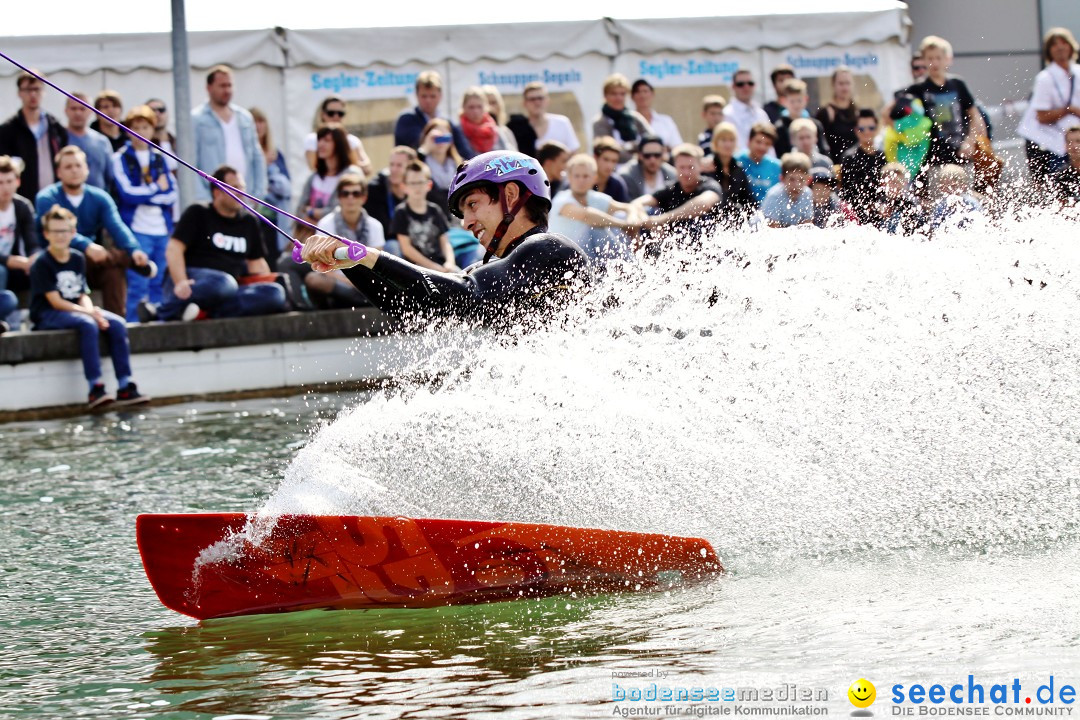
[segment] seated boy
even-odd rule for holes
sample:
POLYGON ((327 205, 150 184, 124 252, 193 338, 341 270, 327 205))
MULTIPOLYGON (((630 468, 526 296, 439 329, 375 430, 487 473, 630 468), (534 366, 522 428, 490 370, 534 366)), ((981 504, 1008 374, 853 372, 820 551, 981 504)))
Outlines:
POLYGON ((84 255, 70 246, 76 231, 76 218, 69 210, 54 205, 42 218, 42 231, 47 244, 47 250, 39 254, 31 267, 30 276, 31 293, 30 314, 35 330, 77 329, 80 339, 80 349, 85 376, 89 384, 89 408, 94 409, 114 402, 114 398, 106 393, 102 378, 99 344, 99 332, 107 333, 112 361, 119 388, 115 401, 117 405, 131 405, 148 402, 149 398, 139 393, 131 377, 129 344, 124 318, 93 305, 90 298, 86 277, 86 263, 84 255))
POLYGON ((963 167, 955 164, 947 164, 939 167, 935 180, 935 185, 940 198, 934 207, 931 216, 931 228, 937 230, 945 226, 960 228, 966 227, 983 214, 982 204, 971 192, 971 182, 963 167))
POLYGON ((599 264, 612 258, 630 259, 629 244, 622 230, 637 229, 646 217, 638 205, 617 202, 605 194, 592 189, 596 181, 597 167, 595 159, 589 155, 582 153, 572 157, 566 165, 569 186, 554 196, 548 226, 550 232, 564 235, 578 244, 593 261, 599 264))
POLYGON ((834 173, 829 169, 818 167, 812 167, 810 173, 810 187, 813 198, 813 223, 820 228, 839 226, 856 219, 852 210, 835 193, 836 183, 834 173))
POLYGON ((912 190, 908 169, 904 164, 897 162, 885 164, 880 173, 880 187, 875 205, 875 225, 891 234, 898 233, 908 235, 915 233, 924 225, 925 219, 921 203, 912 190))
POLYGON ((821 138, 820 122, 810 118, 800 118, 793 121, 790 126, 788 132, 793 149, 807 155, 811 161, 811 167, 827 169, 832 172, 834 164, 830 157, 818 151, 819 136, 821 138))
POLYGON ((761 207, 762 212, 770 227, 786 227, 813 222, 814 216, 813 194, 809 187, 810 159, 802 153, 794 152, 783 155, 780 162, 782 173, 780 183, 772 187, 767 193, 761 207))
POLYGON ((747 149, 736 156, 736 160, 745 172, 750 182, 752 192, 756 203, 760 205, 769 190, 780 181, 781 171, 781 163, 768 155, 774 144, 776 137, 776 127, 767 123, 756 123, 751 128, 747 149))
POLYGON ((449 224, 441 208, 428 200, 427 195, 432 185, 430 170, 426 163, 415 161, 409 164, 405 171, 406 200, 397 207, 392 222, 392 229, 400 244, 403 258, 418 266, 437 271, 450 272, 459 270, 449 238, 449 224))

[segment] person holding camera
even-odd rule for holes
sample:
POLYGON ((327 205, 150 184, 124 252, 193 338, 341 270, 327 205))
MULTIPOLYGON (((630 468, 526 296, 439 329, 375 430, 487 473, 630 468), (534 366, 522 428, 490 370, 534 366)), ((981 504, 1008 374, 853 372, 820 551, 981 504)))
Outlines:
POLYGON ((438 199, 434 200, 440 207, 445 206, 448 190, 458 167, 462 162, 462 158, 455 147, 453 129, 450 121, 443 118, 434 118, 426 124, 421 133, 418 153, 419 157, 429 168, 433 185, 438 191, 438 199))

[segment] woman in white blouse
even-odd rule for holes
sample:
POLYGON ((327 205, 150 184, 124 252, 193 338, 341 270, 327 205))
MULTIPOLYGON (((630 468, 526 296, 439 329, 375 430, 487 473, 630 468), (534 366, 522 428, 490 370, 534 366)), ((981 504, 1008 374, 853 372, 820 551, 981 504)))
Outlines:
POLYGON ((1056 27, 1048 31, 1043 42, 1043 58, 1046 66, 1036 77, 1031 100, 1017 132, 1026 139, 1026 153, 1029 171, 1033 181, 1041 183, 1046 176, 1061 168, 1066 162, 1065 133, 1069 128, 1080 123, 1080 67, 1077 63, 1078 45, 1072 33, 1066 28, 1056 27))

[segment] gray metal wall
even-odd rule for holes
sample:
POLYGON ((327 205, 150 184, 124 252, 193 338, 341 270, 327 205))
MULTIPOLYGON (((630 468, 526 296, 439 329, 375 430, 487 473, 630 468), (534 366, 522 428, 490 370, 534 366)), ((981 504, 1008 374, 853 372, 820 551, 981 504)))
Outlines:
POLYGON ((1069 27, 1075 33, 1080 31, 1080 3, 1075 0, 907 0, 912 24, 911 44, 914 51, 925 35, 939 35, 953 43, 955 57, 952 72, 963 77, 979 100, 987 106, 1025 99, 1030 92, 1035 74, 1041 69, 1041 39, 1045 28, 1057 25, 1069 27))
POLYGON ((1043 30, 1053 27, 1067 27, 1076 35, 1080 30, 1080 3, 1075 0, 1041 0, 1040 5, 1042 13, 1043 30))

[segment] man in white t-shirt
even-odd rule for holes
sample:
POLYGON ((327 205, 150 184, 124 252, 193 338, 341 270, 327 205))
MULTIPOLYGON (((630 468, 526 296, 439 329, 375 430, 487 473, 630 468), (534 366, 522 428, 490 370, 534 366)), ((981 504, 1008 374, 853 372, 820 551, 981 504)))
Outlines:
MULTIPOLYGON (((237 168, 243 177, 250 179, 250 194, 260 198, 266 196, 267 174, 265 157, 259 144, 253 117, 246 109, 232 103, 233 91, 233 77, 231 69, 223 65, 217 65, 207 75, 208 102, 195 109, 192 114, 195 143, 195 166, 209 174, 223 165, 237 168)), ((197 184, 197 197, 199 201, 210 201, 210 188, 206 181, 197 184)))
MULTIPOLYGON (((319 125, 331 125, 335 124, 344 125, 344 120, 346 113, 346 103, 341 97, 331 96, 322 101, 319 112, 320 116, 319 125)), ((347 135, 351 153, 351 161, 364 172, 365 178, 373 175, 373 165, 359 137, 350 133, 347 135)), ((316 164, 317 137, 316 132, 312 131, 304 139, 303 146, 305 157, 310 170, 315 170, 316 164)))
MULTIPOLYGON (((736 154, 747 149, 751 128, 758 123, 771 123, 765 111, 754 102, 755 81, 751 71, 744 69, 739 69, 734 73, 732 83, 733 95, 724 109, 724 117, 735 125, 737 132, 736 154)), ((770 150, 771 155, 775 157, 775 152, 770 150)))
POLYGON ((616 201, 605 193, 592 189, 597 181, 597 162, 588 154, 577 154, 566 163, 568 187, 554 196, 548 222, 549 232, 561 234, 576 242, 593 261, 599 263, 612 258, 628 259, 630 255, 628 239, 621 231, 636 231, 646 219, 645 212, 636 206, 616 201))
POLYGON ((1066 142, 1066 133, 1080 121, 1080 67, 1077 63, 1078 45, 1072 33, 1066 28, 1056 27, 1048 31, 1043 42, 1043 59, 1046 67, 1036 75, 1031 101, 1016 132, 1024 139, 1030 177, 1041 184, 1050 174, 1069 164, 1066 142))
POLYGON ((526 115, 512 115, 507 125, 513 133, 520 151, 535 157, 538 149, 547 141, 555 141, 564 145, 571 154, 580 149, 580 142, 569 118, 561 114, 548 113, 549 96, 545 85, 540 82, 530 82, 524 87, 523 97, 526 115))
POLYGON ((31 257, 37 250, 34 234, 34 210, 29 201, 17 194, 22 170, 21 164, 8 156, 0 156, 0 331, 4 321, 8 320, 9 328, 17 327, 19 319, 15 314, 5 318, 17 304, 13 295, 7 295, 7 302, 3 297, 6 291, 20 291, 29 289, 29 271, 31 257))
POLYGON ((635 105, 636 110, 648 121, 652 128, 653 134, 662 140, 665 148, 669 150, 683 142, 678 128, 672 117, 653 110, 654 88, 648 81, 642 78, 635 81, 631 89, 631 98, 635 105))

